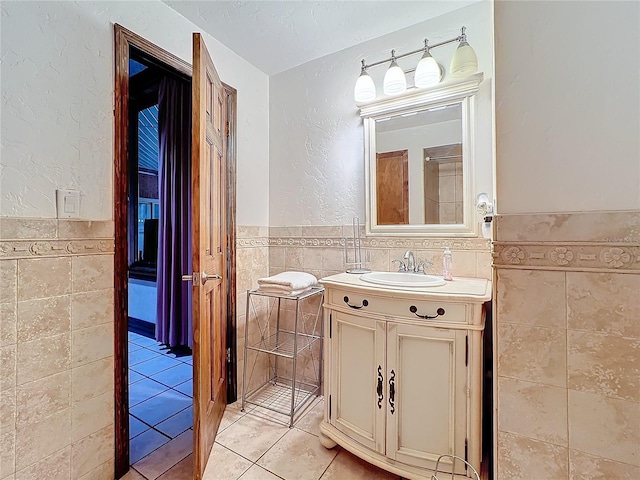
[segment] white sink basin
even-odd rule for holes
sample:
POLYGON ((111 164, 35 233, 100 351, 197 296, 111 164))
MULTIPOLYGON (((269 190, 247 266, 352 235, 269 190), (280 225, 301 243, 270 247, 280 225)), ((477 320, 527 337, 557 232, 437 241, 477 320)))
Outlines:
POLYGON ((445 280, 441 277, 417 273, 397 272, 373 272, 361 275, 360 279, 366 282, 394 287, 433 287, 445 285, 445 280))

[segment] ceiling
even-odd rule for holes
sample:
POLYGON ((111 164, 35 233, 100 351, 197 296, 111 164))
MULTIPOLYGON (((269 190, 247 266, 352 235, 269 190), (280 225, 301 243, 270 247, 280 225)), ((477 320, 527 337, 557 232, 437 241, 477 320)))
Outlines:
POLYGON ((479 0, 430 0, 408 1, 401 0, 355 1, 326 0, 322 1, 294 1, 274 0, 252 1, 220 1, 162 0, 169 6, 253 65, 268 75, 273 75, 318 58, 441 15, 474 3, 479 0))

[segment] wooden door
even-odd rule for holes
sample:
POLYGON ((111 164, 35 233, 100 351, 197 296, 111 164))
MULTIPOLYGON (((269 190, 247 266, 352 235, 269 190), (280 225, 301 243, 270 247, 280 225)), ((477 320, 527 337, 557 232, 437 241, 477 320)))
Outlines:
POLYGON ((226 264, 227 235, 225 218, 226 204, 226 144, 226 106, 224 89, 200 34, 193 33, 193 59, 192 154, 193 288, 194 427, 194 479, 201 479, 225 408, 227 390, 226 353, 226 293, 227 289, 226 264))
POLYGON ((377 225, 388 225, 409 224, 408 185, 408 150, 391 152, 380 153, 376 154, 376 185, 377 219, 377 225))
POLYGON ((386 390, 384 374, 385 368, 384 356, 385 322, 374 321, 363 316, 346 314, 334 311, 331 320, 331 380, 330 393, 331 413, 329 423, 345 434, 371 449, 384 453, 384 435, 386 390))
MULTIPOLYGON (((466 425, 467 389, 466 348, 466 331, 413 325, 397 324, 389 322, 387 333, 387 375, 393 383, 393 407, 388 406, 386 456, 403 463, 433 469, 440 454, 452 454, 465 458, 466 425)), ((442 471, 451 471, 451 461, 448 457, 440 466, 442 471)), ((464 473, 464 464, 458 461, 456 468, 457 473, 464 473)))

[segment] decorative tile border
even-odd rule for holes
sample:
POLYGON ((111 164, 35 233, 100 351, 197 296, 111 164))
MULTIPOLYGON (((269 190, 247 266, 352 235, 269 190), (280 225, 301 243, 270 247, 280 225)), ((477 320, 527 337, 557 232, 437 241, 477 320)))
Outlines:
POLYGON ((114 254, 114 239, 91 239, 67 240, 53 240, 45 239, 43 240, 34 241, 14 240, 0 241, 0 260, 7 259, 33 258, 40 257, 55 257, 77 255, 97 255, 101 254, 110 255, 114 254))
MULTIPOLYGON (((446 246, 458 250, 481 251, 490 252, 490 241, 486 239, 426 238, 422 239, 410 238, 380 237, 361 237, 362 248, 373 249, 404 248, 411 249, 441 249, 446 246)), ((346 241, 349 245, 353 244, 353 239, 348 237, 290 236, 263 237, 237 238, 237 248, 276 246, 338 248, 343 249, 346 241)))
POLYGON ((574 242, 551 243, 531 242, 494 242, 493 265, 498 268, 536 269, 574 271, 592 271, 622 273, 640 273, 640 245, 632 245, 621 243, 595 244, 589 244, 574 242))
POLYGON ((640 214, 636 210, 627 212, 586 212, 571 214, 500 215, 496 217, 494 231, 497 240, 493 242, 493 265, 497 268, 505 268, 533 270, 591 271, 607 273, 640 273, 640 214))

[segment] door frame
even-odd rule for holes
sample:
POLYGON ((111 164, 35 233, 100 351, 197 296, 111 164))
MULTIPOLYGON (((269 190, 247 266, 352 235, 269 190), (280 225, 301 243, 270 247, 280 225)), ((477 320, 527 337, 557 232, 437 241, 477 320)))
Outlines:
MULTIPOLYGON (((114 260, 114 388, 115 440, 115 478, 121 478, 129 469, 128 342, 128 197, 128 144, 129 110, 128 106, 129 88, 129 66, 130 48, 133 47, 151 60, 168 66, 187 77, 192 78, 192 65, 118 24, 114 24, 114 54, 115 60, 114 83, 114 181, 113 185, 115 253, 114 260)), ((235 312, 236 308, 236 269, 235 265, 236 251, 235 243, 236 214, 236 132, 237 90, 223 83, 229 110, 227 130, 227 171, 226 186, 228 193, 226 219, 229 235, 229 248, 227 252, 228 277, 227 306, 227 346, 230 350, 230 360, 227 367, 228 375, 227 402, 231 403, 237 399, 237 365, 235 312)))

